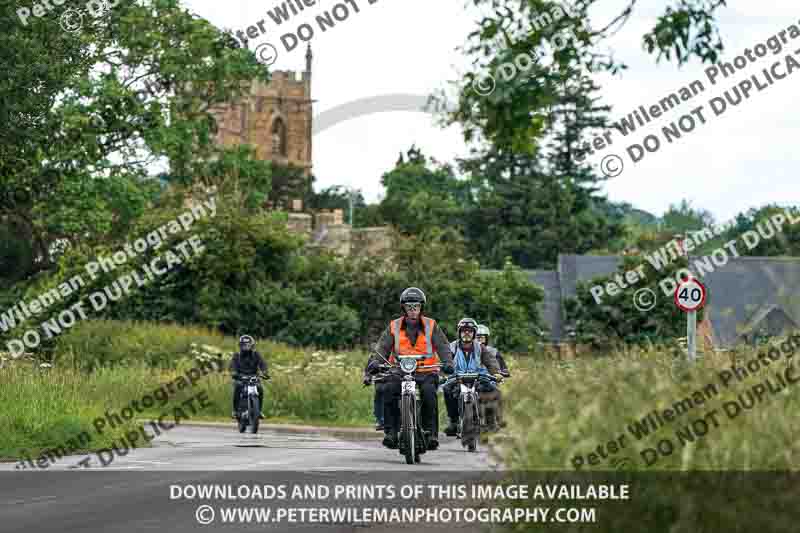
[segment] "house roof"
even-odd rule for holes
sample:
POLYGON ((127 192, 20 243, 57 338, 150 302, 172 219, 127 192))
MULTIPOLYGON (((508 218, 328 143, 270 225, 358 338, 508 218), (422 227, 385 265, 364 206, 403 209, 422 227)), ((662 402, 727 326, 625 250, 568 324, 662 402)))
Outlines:
POLYGON ((756 331, 765 319, 772 313, 779 313, 787 319, 796 329, 799 325, 777 304, 763 304, 753 315, 744 326, 744 327, 739 330, 738 335, 743 336, 748 335, 756 331))
MULTIPOLYGON (((795 324, 800 323, 800 258, 747 257, 729 259, 728 263, 715 269, 700 279, 708 291, 708 302, 706 310, 720 347, 729 347, 737 343, 741 335, 777 308, 781 309, 795 324)), ((694 265, 694 260, 702 258, 691 256, 689 265, 694 265)))
POLYGON ((562 301, 567 298, 574 297, 576 293, 577 282, 582 281, 588 281, 596 277, 610 274, 615 272, 623 260, 623 256, 568 255, 562 255, 560 254, 558 258, 558 269, 560 284, 562 301))
POLYGON ((561 337, 562 333, 561 298, 560 300, 561 289, 558 275, 556 271, 538 270, 527 270, 525 273, 530 281, 542 287, 544 291, 544 300, 541 307, 542 321, 550 331, 546 332, 547 337, 552 341, 558 341, 561 337))
MULTIPOLYGON (((725 266, 715 266, 715 270, 699 278, 708 290, 706 315, 710 320, 717 346, 727 348, 739 342, 741 336, 754 328, 772 312, 780 309, 794 324, 800 324, 800 258, 762 257, 730 258, 725 266)), ((543 321, 550 328, 551 338, 555 343, 561 341, 564 334, 562 307, 564 299, 575 296, 577 283, 581 281, 588 281, 595 277, 615 273, 624 256, 558 255, 558 271, 538 270, 525 270, 529 280, 543 287, 545 294, 542 310, 543 321)), ((701 257, 689 256, 690 268, 696 260, 703 261, 701 257)))

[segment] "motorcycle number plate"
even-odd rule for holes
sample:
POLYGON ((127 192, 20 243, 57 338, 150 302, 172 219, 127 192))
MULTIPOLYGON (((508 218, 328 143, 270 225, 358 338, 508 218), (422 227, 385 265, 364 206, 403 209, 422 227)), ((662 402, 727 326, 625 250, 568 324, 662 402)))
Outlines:
POLYGON ((248 394, 256 394, 257 392, 257 387, 255 386, 248 386, 247 389, 248 394))
POLYGON ((405 381, 403 382, 402 383, 402 392, 412 393, 415 391, 416 385, 415 381, 405 381))

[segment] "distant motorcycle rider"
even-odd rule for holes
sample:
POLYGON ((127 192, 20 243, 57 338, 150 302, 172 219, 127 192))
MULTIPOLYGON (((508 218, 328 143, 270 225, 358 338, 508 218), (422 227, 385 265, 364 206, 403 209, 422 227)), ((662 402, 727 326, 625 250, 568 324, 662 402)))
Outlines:
POLYGON ((487 325, 479 324, 477 330, 476 341, 481 344, 483 348, 487 349, 492 352, 496 359, 500 370, 500 374, 504 377, 510 377, 510 373, 502 355, 497 348, 489 344, 491 333, 487 325))
MULTIPOLYGON (((232 418, 238 418, 238 404, 243 385, 239 378, 243 375, 256 375, 260 369, 264 374, 268 374, 268 367, 266 362, 259 352, 254 350, 255 342, 253 338, 249 335, 242 335, 239 339, 239 343, 240 351, 233 355, 229 368, 232 374, 233 384, 233 409, 232 418)), ((259 383, 258 390, 259 399, 263 410, 263 388, 259 383)), ((263 414, 260 418, 264 419, 263 414)))
MULTIPOLYGON (((368 373, 374 374, 380 371, 380 366, 386 362, 397 364, 396 355, 425 355, 424 359, 419 362, 421 366, 436 364, 441 360, 441 369, 446 375, 453 372, 453 357, 446 337, 435 320, 423 315, 426 297, 423 291, 416 287, 409 287, 402 292, 400 299, 402 316, 390 322, 375 345, 367 366, 368 373)), ((428 441, 428 450, 438 449, 438 403, 437 390, 439 369, 417 370, 416 380, 421 392, 420 420, 422 429, 430 434, 428 441)), ((383 387, 385 436, 382 444, 391 449, 398 449, 398 435, 400 422, 399 405, 402 375, 395 369, 388 375, 383 387)))
MULTIPOLYGON (((452 342, 450 346, 451 350, 454 354, 455 366, 455 373, 475 372, 486 375, 491 374, 501 381, 500 369, 493 352, 483 349, 481 344, 475 341, 475 337, 478 330, 478 324, 474 319, 464 317, 457 325, 458 340, 452 342)), ((443 391, 449 420, 449 424, 445 430, 445 435, 454 437, 457 433, 459 414, 459 402, 460 388, 457 382, 453 382, 445 387, 443 391)), ((485 381, 478 384, 477 389, 479 393, 495 392, 496 386, 485 381)))
MULTIPOLYGON (((501 354, 497 348, 489 345, 491 332, 487 325, 479 324, 476 338, 477 342, 481 344, 483 348, 492 352, 496 359, 500 370, 500 374, 505 378, 510 377, 510 373, 506 364, 501 354)), ((489 400, 493 401, 496 407, 496 423, 503 428, 506 424, 503 418, 503 401, 501 391, 497 388, 493 394, 486 394, 482 400, 489 400)))

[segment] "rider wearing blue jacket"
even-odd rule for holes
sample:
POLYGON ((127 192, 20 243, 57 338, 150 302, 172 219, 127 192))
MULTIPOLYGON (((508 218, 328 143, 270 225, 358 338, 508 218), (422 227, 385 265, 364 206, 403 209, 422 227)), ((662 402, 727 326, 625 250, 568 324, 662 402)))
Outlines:
MULTIPOLYGON (((451 343, 450 348, 454 356, 455 374, 462 373, 476 372, 482 374, 491 374, 502 380, 499 367, 496 358, 490 350, 484 350, 480 343, 474 342, 477 331, 477 322, 470 318, 464 318, 458 323, 457 330, 458 340, 451 343)), ((444 388, 444 398, 450 422, 444 433, 448 436, 456 436, 457 428, 459 413, 458 400, 461 388, 454 382, 444 388)), ((478 392, 489 392, 495 389, 494 385, 482 381, 478 386, 478 392)))

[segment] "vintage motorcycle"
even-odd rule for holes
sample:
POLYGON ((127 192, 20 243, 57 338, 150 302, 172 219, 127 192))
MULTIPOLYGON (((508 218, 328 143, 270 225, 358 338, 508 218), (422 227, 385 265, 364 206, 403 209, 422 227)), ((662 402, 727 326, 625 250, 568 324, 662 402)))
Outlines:
MULTIPOLYGON (((500 414, 501 408, 499 399, 492 399, 487 401, 481 397, 480 405, 481 419, 481 424, 482 432, 495 432, 506 425, 501 418, 500 414)), ((510 375, 507 370, 499 372, 503 378, 503 384, 509 379, 510 375)), ((494 384, 499 385, 499 383, 494 384)))
POLYGON ((477 389, 480 382, 488 382, 496 385, 497 381, 493 376, 474 372, 462 372, 456 374, 444 382, 443 388, 455 382, 459 387, 459 419, 456 437, 461 440, 462 446, 467 448, 469 452, 476 452, 481 433, 482 419, 481 403, 477 389))
POLYGON ((419 361, 426 356, 402 355, 397 357, 399 364, 386 364, 381 366, 381 370, 400 369, 402 373, 400 404, 399 453, 404 456, 407 464, 420 463, 420 455, 426 453, 428 446, 428 437, 419 423, 420 417, 421 401, 415 379, 418 370, 440 368, 441 364, 427 365, 420 365, 419 361))
MULTIPOLYGON (((258 432, 259 425, 262 408, 258 393, 259 379, 259 375, 242 375, 238 381, 244 385, 241 389, 239 398, 237 415, 238 427, 240 433, 244 433, 247 428, 250 427, 250 433, 254 434, 258 432)), ((268 380, 271 378, 267 375, 260 375, 263 379, 268 380)))

